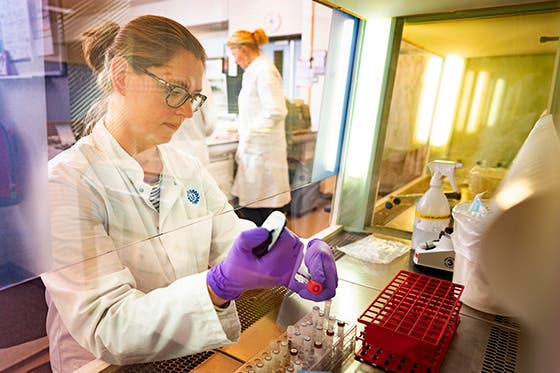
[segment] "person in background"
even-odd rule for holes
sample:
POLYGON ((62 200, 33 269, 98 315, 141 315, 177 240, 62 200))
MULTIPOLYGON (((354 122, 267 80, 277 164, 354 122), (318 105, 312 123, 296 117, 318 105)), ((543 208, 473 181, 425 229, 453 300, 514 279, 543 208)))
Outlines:
POLYGON ((207 138, 214 132, 216 124, 216 115, 214 110, 210 83, 204 75, 203 80, 202 92, 207 98, 206 102, 198 112, 194 114, 192 118, 187 118, 182 124, 173 137, 170 143, 178 146, 178 148, 199 159, 204 167, 208 167, 210 163, 209 149, 207 143, 207 138))
POLYGON ((105 94, 104 105, 97 105, 99 115, 89 134, 50 161, 48 167, 53 270, 40 276, 46 286, 47 320, 51 368, 55 372, 71 372, 96 359, 118 365, 170 359, 216 348, 237 341, 240 334, 240 324, 234 300, 248 289, 286 286, 306 298, 318 301, 334 297, 337 285, 336 268, 330 248, 321 240, 309 241, 306 252, 298 237, 285 228, 270 251, 259 259, 252 252, 269 238, 269 232, 261 227, 247 229, 233 211, 226 198, 201 163, 168 143, 186 118, 191 118, 206 102, 201 90, 206 54, 200 43, 185 27, 170 19, 157 16, 141 16, 122 26, 109 22, 85 33, 83 44, 85 60, 98 77, 98 82, 105 94), (294 276, 302 261, 306 264, 313 278, 323 284, 324 291, 315 297, 294 276))
POLYGON ((238 198, 241 208, 237 212, 240 217, 251 220, 259 226, 273 210, 280 210, 291 201, 285 129, 286 106, 282 88, 282 79, 275 65, 261 54, 260 46, 268 42, 268 38, 264 30, 258 29, 253 32, 243 30, 233 33, 226 43, 236 62, 244 71, 241 90, 238 99, 239 114, 238 123, 239 144, 236 155, 237 171, 232 188, 232 194, 238 198))

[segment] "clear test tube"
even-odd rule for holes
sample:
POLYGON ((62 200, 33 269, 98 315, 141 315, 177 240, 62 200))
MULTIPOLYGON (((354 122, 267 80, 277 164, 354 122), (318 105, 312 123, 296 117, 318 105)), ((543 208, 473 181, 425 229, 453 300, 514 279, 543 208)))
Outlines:
POLYGON ((325 340, 324 338, 325 347, 327 350, 329 353, 332 348, 334 341, 334 337, 335 333, 333 329, 328 329, 325 334, 325 340))
POLYGON ((245 368, 247 373, 256 373, 255 368, 251 365, 247 365, 245 368))
MULTIPOLYGON (((306 322, 302 325, 301 332, 302 338, 305 338, 305 336, 308 336, 311 329, 312 331, 313 327, 311 327, 311 321, 307 322, 306 322)), ((312 336, 311 334, 310 338, 312 336)))
POLYGON ((303 370, 303 362, 301 360, 297 359, 298 360, 295 360, 293 364, 293 368, 295 372, 299 372, 299 371, 303 370))
POLYGON ((303 337, 301 332, 299 331, 297 331, 294 333, 293 340, 291 347, 295 348, 299 350, 301 349, 303 341, 303 337))
POLYGON ((313 327, 315 327, 317 325, 319 318, 320 309, 319 306, 315 305, 312 309, 312 317, 313 327))
POLYGON ((282 365, 288 360, 289 360, 289 345, 287 341, 282 341, 280 344, 280 358, 279 363, 283 364, 282 365))
POLYGON ((273 372, 275 368, 273 366, 272 357, 272 355, 266 352, 262 354, 263 359, 262 360, 265 368, 265 372, 273 372))
POLYGON ((330 312, 332 301, 332 299, 331 299, 324 301, 323 311, 325 319, 327 319, 327 321, 330 317, 330 312))
POLYGON ((283 356, 287 355, 289 347, 289 343, 286 341, 282 341, 280 344, 280 355, 283 356))
POLYGON ((343 321, 339 320, 337 322, 337 327, 338 331, 337 334, 340 339, 342 339, 344 338, 344 334, 345 324, 347 324, 343 321))
POLYGON ((272 367, 272 371, 276 372, 283 364, 282 363, 282 356, 280 355, 280 351, 277 349, 273 349, 271 352, 272 367))
POLYGON ((313 343, 311 337, 309 336, 305 336, 303 342, 303 349, 304 357, 307 359, 310 355, 312 351, 312 347, 313 343))
POLYGON ((312 333, 314 333, 314 330, 315 326, 311 320, 307 322, 305 331, 304 335, 310 335, 308 336, 312 337, 312 333))
POLYGON ((254 361, 255 367, 255 372, 258 373, 264 373, 265 371, 264 363, 259 359, 258 359, 254 361))
POLYGON ((295 329, 293 325, 291 325, 287 327, 286 334, 288 342, 288 344, 291 348, 294 343, 294 339, 295 329))
POLYGON ((334 330, 335 325, 336 321, 336 318, 334 316, 330 316, 327 321, 327 325, 326 329, 329 330, 334 330))
POLYGON ((270 350, 276 349, 279 348, 278 344, 276 340, 272 340, 269 342, 269 346, 270 350))
POLYGON ((306 331, 308 323, 306 322, 308 321, 303 321, 298 324, 299 330, 302 334, 304 336, 306 335, 306 331))
POLYGON ((324 335, 324 330, 322 325, 317 325, 314 332, 313 340, 316 341, 320 341, 322 344, 324 335))
POLYGON ((290 348, 289 355, 290 353, 290 362, 293 364, 297 360, 299 360, 298 355, 298 349, 296 348, 290 348))
POLYGON ((317 321, 317 326, 319 325, 323 327, 324 327, 325 316, 324 312, 320 311, 319 316, 318 323, 317 321))
POLYGON ((324 352, 323 345, 322 341, 314 341, 314 352, 315 360, 316 362, 320 360, 324 352))

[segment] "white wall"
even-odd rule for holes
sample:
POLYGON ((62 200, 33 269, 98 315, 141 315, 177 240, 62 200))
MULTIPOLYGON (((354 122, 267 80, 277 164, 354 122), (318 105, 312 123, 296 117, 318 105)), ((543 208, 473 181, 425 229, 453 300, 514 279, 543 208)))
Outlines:
POLYGON ((304 8, 308 6, 308 1, 296 0, 283 0, 279 1, 263 0, 229 0, 228 5, 229 27, 230 33, 239 30, 244 30, 253 31, 258 28, 263 28, 267 32, 268 36, 298 34, 302 33, 304 8), (280 17, 280 25, 277 31, 270 31, 265 27, 267 15, 275 13, 280 17))
POLYGON ((220 57, 224 55, 224 45, 227 38, 232 32, 242 29, 253 31, 257 28, 263 28, 269 36, 300 34, 309 33, 310 28, 304 29, 304 22, 310 23, 310 8, 311 0, 287 0, 281 1, 259 0, 204 0, 203 6, 199 0, 163 0, 132 6, 116 2, 112 10, 100 14, 66 17, 65 24, 65 37, 66 41, 79 40, 84 31, 110 20, 123 24, 140 15, 151 14, 169 17, 193 29, 193 33, 199 38, 207 50, 207 54, 211 57, 220 57), (280 21, 280 25, 277 30, 273 31, 266 27, 267 17, 272 14, 278 15, 280 21), (219 24, 230 25, 225 29, 200 31, 204 27, 196 27, 203 25, 219 24))
POLYGON ((225 42, 228 36, 228 31, 226 30, 207 32, 200 32, 195 28, 190 30, 199 40, 206 50, 207 56, 210 58, 219 58, 225 56, 225 42))
POLYGON ((151 14, 164 16, 175 20, 184 25, 189 26, 217 23, 227 21, 228 17, 228 0, 204 0, 203 4, 198 0, 164 0, 132 6, 116 2, 113 10, 98 14, 93 15, 89 14, 81 16, 68 16, 65 20, 65 37, 66 41, 79 40, 82 33, 91 28, 110 20, 123 24, 141 15, 151 14))

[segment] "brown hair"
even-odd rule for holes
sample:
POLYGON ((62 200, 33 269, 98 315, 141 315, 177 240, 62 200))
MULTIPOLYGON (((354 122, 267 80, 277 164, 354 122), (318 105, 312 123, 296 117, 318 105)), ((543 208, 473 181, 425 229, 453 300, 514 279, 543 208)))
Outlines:
MULTIPOLYGON (((204 63, 207 57, 204 48, 196 38, 187 28, 175 21, 164 17, 152 15, 146 15, 134 19, 121 28, 117 23, 110 21, 83 33, 82 48, 87 65, 97 74, 97 82, 104 93, 108 94, 112 92, 113 88, 110 76, 110 65, 113 58, 119 56, 125 58, 135 70, 144 69, 153 66, 162 66, 172 59, 177 52, 183 49, 192 53, 199 60, 204 63)), ((105 103, 101 102, 92 107, 86 120, 97 121, 105 112, 105 103)))
POLYGON ((83 34, 82 47, 86 63, 99 76, 98 81, 102 89, 107 92, 111 89, 110 82, 103 81, 104 71, 108 77, 108 68, 112 59, 116 56, 124 57, 135 68, 145 69, 152 66, 161 66, 168 62, 181 49, 191 52, 198 59, 204 63, 206 59, 205 50, 198 40, 184 26, 173 20, 161 16, 147 15, 134 19, 121 28, 114 22, 108 22, 83 34))
POLYGON ((267 44, 269 39, 268 37, 263 29, 256 29, 255 31, 251 32, 245 30, 241 30, 236 32, 232 34, 228 40, 227 45, 229 47, 238 47, 242 45, 245 45, 255 50, 259 50, 261 45, 267 44))

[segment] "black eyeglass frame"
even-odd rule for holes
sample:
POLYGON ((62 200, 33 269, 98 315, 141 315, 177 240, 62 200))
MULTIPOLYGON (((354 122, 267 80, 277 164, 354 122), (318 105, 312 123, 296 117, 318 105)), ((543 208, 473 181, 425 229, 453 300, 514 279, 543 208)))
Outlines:
POLYGON ((200 93, 191 94, 187 89, 181 86, 175 85, 168 82, 154 74, 142 68, 136 66, 136 69, 147 75, 158 82, 164 86, 167 92, 166 99, 166 103, 169 107, 174 108, 178 108, 185 104, 186 101, 190 100, 192 104, 196 103, 196 106, 191 106, 193 113, 199 110, 207 100, 207 96, 200 93), (173 92, 178 90, 184 92, 184 96, 177 105, 173 105, 169 103, 169 98, 173 92))

